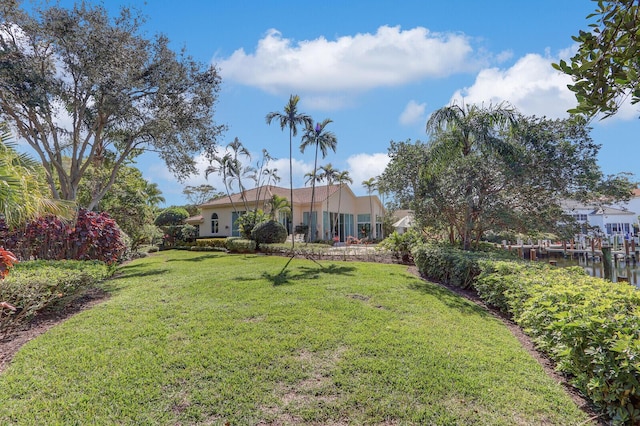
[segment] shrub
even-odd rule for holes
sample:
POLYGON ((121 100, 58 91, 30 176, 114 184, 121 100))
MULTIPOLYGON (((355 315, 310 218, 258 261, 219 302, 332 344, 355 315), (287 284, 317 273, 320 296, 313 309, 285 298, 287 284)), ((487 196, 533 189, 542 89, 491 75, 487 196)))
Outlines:
POLYGON ((256 248, 256 242, 252 240, 243 239, 239 238, 232 239, 227 239, 227 248, 230 252, 243 253, 251 253, 255 252, 256 248))
POLYGON ((392 233, 380 243, 381 247, 391 251, 393 257, 404 263, 408 263, 412 262, 411 251, 421 243, 424 242, 419 231, 412 229, 407 232, 400 234, 395 231, 392 233))
POLYGON ((179 225, 183 224, 185 220, 190 216, 187 210, 181 207, 170 207, 163 210, 156 218, 154 222, 156 226, 162 227, 166 226, 179 225))
POLYGON ((589 276, 580 268, 553 268, 546 265, 509 262, 486 262, 475 286, 484 300, 512 314, 514 321, 530 335, 541 349, 557 362, 559 370, 570 375, 572 383, 608 414, 614 424, 637 424, 640 419, 640 291, 626 283, 613 283, 589 276))
POLYGON ((252 229, 259 224, 268 220, 269 216, 262 211, 264 210, 258 209, 259 210, 250 211, 244 214, 236 219, 236 224, 237 224, 241 234, 244 239, 252 239, 252 229))
POLYGON ((227 238, 205 238, 196 240, 196 248, 211 248, 226 249, 227 238))
POLYGON ((120 260, 126 251, 124 235, 114 220, 110 218, 108 214, 88 211, 84 209, 79 209, 75 223, 66 223, 53 216, 42 217, 29 222, 24 229, 9 230, 0 218, 0 237, 4 239, 5 247, 13 252, 21 259, 40 259, 59 260, 64 259, 87 260, 99 260, 109 263, 114 263, 120 260))
POLYGON ((31 261, 18 264, 7 279, 3 281, 0 287, 0 299, 7 302, 16 308, 15 310, 5 309, 0 310, 0 330, 5 336, 19 329, 27 321, 38 313, 48 309, 54 309, 64 306, 101 280, 112 274, 114 269, 101 262, 59 261, 31 261))
POLYGON ((284 243, 288 235, 286 228, 280 223, 274 220, 268 220, 270 221, 263 222, 255 226, 252 231, 251 234, 252 239, 256 241, 257 245, 263 244, 284 243))

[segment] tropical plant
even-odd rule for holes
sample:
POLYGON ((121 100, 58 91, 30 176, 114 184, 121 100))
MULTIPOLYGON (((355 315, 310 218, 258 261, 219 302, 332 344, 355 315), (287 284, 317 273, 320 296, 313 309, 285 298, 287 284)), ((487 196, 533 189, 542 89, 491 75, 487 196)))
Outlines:
POLYGON ((240 232, 241 236, 245 239, 251 239, 251 233, 255 226, 269 219, 268 215, 264 213, 263 209, 257 209, 255 210, 249 211, 242 215, 236 219, 236 223, 240 232))
MULTIPOLYGON (((330 195, 330 189, 334 182, 339 171, 333 167, 331 163, 327 163, 326 165, 320 166, 320 170, 319 177, 327 183, 327 192, 326 199, 327 205, 326 207, 328 223, 331 225, 330 218, 331 216, 329 207, 330 195)), ((332 228, 330 238, 333 238, 334 228, 332 228)))
POLYGON ((373 191, 377 188, 377 181, 375 177, 371 177, 371 178, 362 182, 362 184, 367 190, 370 206, 370 223, 371 229, 370 234, 374 240, 377 236, 376 227, 376 222, 374 215, 373 207, 372 196, 373 191))
MULTIPOLYGON (((292 222, 294 217, 293 202, 293 181, 292 152, 292 137, 297 135, 297 130, 299 125, 305 127, 305 128, 312 123, 311 117, 303 113, 298 112, 297 106, 300 99, 298 95, 291 95, 287 104, 285 105, 283 113, 277 112, 271 112, 266 115, 266 122, 269 126, 273 120, 277 120, 279 123, 281 128, 284 132, 285 127, 289 127, 289 141, 290 153, 289 157, 290 187, 290 198, 292 222)), ((292 239, 292 250, 295 243, 292 239)), ((293 229, 289 229, 290 233, 293 233, 293 229)))
POLYGON ((75 212, 75 204, 52 199, 47 195, 49 191, 44 180, 44 169, 34 160, 26 154, 18 153, 15 145, 11 140, 11 135, 6 125, 0 122, 0 213, 9 226, 14 227, 45 214, 54 214, 70 219, 75 212))
POLYGON ((244 166, 241 157, 243 157, 247 161, 251 161, 251 155, 248 149, 244 146, 240 140, 236 137, 233 141, 227 144, 227 149, 231 151, 231 159, 228 163, 228 174, 231 179, 236 181, 238 185, 238 189, 246 211, 249 211, 243 180, 244 179, 256 171, 250 166, 244 166))
MULTIPOLYGON (((333 122, 327 118, 320 123, 316 123, 315 128, 311 123, 307 123, 300 147, 302 154, 309 146, 315 146, 314 165, 313 174, 317 179, 317 166, 318 150, 321 150, 323 160, 330 149, 334 152, 336 151, 337 139, 333 132, 325 130, 327 125, 333 122)), ((310 227, 309 230, 308 241, 315 239, 313 221, 313 210, 315 199, 315 178, 312 181, 312 190, 309 223, 310 227)))
POLYGON ((278 211, 281 211, 291 213, 291 207, 289 202, 286 197, 283 197, 276 194, 272 194, 274 195, 267 201, 267 205, 269 216, 271 220, 277 220, 276 215, 278 211))
POLYGON ((214 155, 210 161, 210 165, 205 170, 205 178, 208 178, 209 175, 217 172, 222 178, 226 193, 232 206, 233 211, 237 213, 237 209, 230 192, 229 184, 230 176, 232 175, 233 165, 231 154, 227 152, 223 156, 214 155))
MULTIPOLYGON (((440 137, 435 137, 430 145, 435 161, 433 166, 443 168, 460 159, 464 161, 474 155, 484 156, 489 155, 504 158, 513 153, 513 148, 509 141, 499 137, 498 132, 516 126, 518 119, 516 111, 507 105, 500 104, 496 106, 481 107, 476 105, 469 105, 465 106, 453 105, 436 110, 429 119, 426 126, 427 132, 440 137)), ((463 246, 465 250, 471 249, 472 232, 476 224, 478 207, 474 193, 474 183, 470 180, 464 184, 463 195, 466 202, 464 207, 462 225, 461 229, 463 246)))
POLYGON ((340 214, 341 206, 341 197, 343 185, 348 183, 351 184, 353 183, 353 179, 350 177, 349 173, 346 169, 345 171, 338 172, 335 178, 336 182, 338 182, 339 186, 339 192, 338 209, 334 225, 334 229, 338 228, 338 223, 340 214))

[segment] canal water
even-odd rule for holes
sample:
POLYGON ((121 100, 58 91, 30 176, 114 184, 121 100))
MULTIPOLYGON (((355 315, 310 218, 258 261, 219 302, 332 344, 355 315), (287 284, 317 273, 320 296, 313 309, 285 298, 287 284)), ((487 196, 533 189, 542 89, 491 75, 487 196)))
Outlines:
MULTIPOLYGON (((630 261, 626 262, 618 260, 617 265, 614 264, 612 270, 612 281, 616 282, 625 280, 634 285, 640 288, 640 262, 634 262, 630 261)), ((590 260, 585 260, 583 256, 577 259, 558 257, 559 258, 552 257, 551 260, 557 261, 557 266, 561 267, 576 266, 582 267, 589 275, 604 278, 604 267, 602 262, 590 260)), ((549 258, 539 259, 542 262, 546 262, 550 260, 549 258)))

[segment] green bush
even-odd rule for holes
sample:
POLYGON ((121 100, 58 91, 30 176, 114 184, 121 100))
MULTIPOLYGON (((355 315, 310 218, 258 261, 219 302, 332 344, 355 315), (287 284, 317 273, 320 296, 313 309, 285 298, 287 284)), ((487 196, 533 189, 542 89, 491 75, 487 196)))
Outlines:
POLYGON ((250 240, 238 238, 229 238, 227 241, 227 248, 230 252, 241 253, 251 253, 255 252, 256 248, 256 243, 254 240, 250 240))
POLYGON ((95 284, 111 275, 114 269, 101 262, 81 261, 31 261, 18 264, 0 286, 0 301, 6 302, 15 307, 16 311, 4 309, 0 312, 0 331, 5 335, 10 334, 18 329, 35 315, 45 310, 55 309, 65 306, 95 284))
POLYGON ((411 254, 413 249, 423 242, 422 236, 419 231, 412 229, 407 232, 400 234, 395 231, 385 238, 380 244, 381 247, 391 251, 394 258, 404 263, 409 263, 413 260, 411 254))
POLYGON ((262 211, 264 210, 258 209, 259 210, 250 211, 244 214, 236 219, 236 223, 241 234, 244 239, 251 239, 252 233, 253 228, 263 222, 267 221, 270 217, 262 211))
POLYGON ((196 240, 196 248, 211 248, 226 249, 227 245, 227 238, 205 238, 196 240))
POLYGON ((288 235, 286 228, 280 223, 274 220, 268 220, 270 221, 263 222, 256 225, 251 232, 251 238, 256 241, 257 245, 279 243, 284 243, 288 235))
POLYGON ((586 275, 581 268, 554 268, 546 265, 509 262, 489 262, 482 263, 483 271, 474 285, 484 300, 512 314, 514 321, 532 337, 540 349, 547 353, 556 363, 559 370, 570 375, 572 383, 608 414, 614 424, 638 424, 640 417, 640 291, 626 283, 613 283, 586 275))
POLYGON ((185 220, 190 216, 187 210, 181 207, 170 207, 163 210, 156 218, 154 222, 156 226, 162 227, 167 226, 172 226, 179 225, 183 224, 185 220))

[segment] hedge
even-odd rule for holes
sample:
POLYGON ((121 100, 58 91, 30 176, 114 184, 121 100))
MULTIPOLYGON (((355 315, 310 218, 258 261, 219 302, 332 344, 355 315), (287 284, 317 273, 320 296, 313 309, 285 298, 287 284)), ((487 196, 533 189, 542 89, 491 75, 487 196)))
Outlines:
POLYGON ((627 283, 613 283, 589 276, 580 268, 559 268, 539 263, 497 260, 493 254, 460 251, 450 247, 422 246, 413 251, 417 267, 424 276, 451 284, 474 288, 485 302, 511 315, 513 319, 557 365, 557 369, 569 375, 572 384, 608 415, 613 424, 640 424, 640 290, 627 283))

